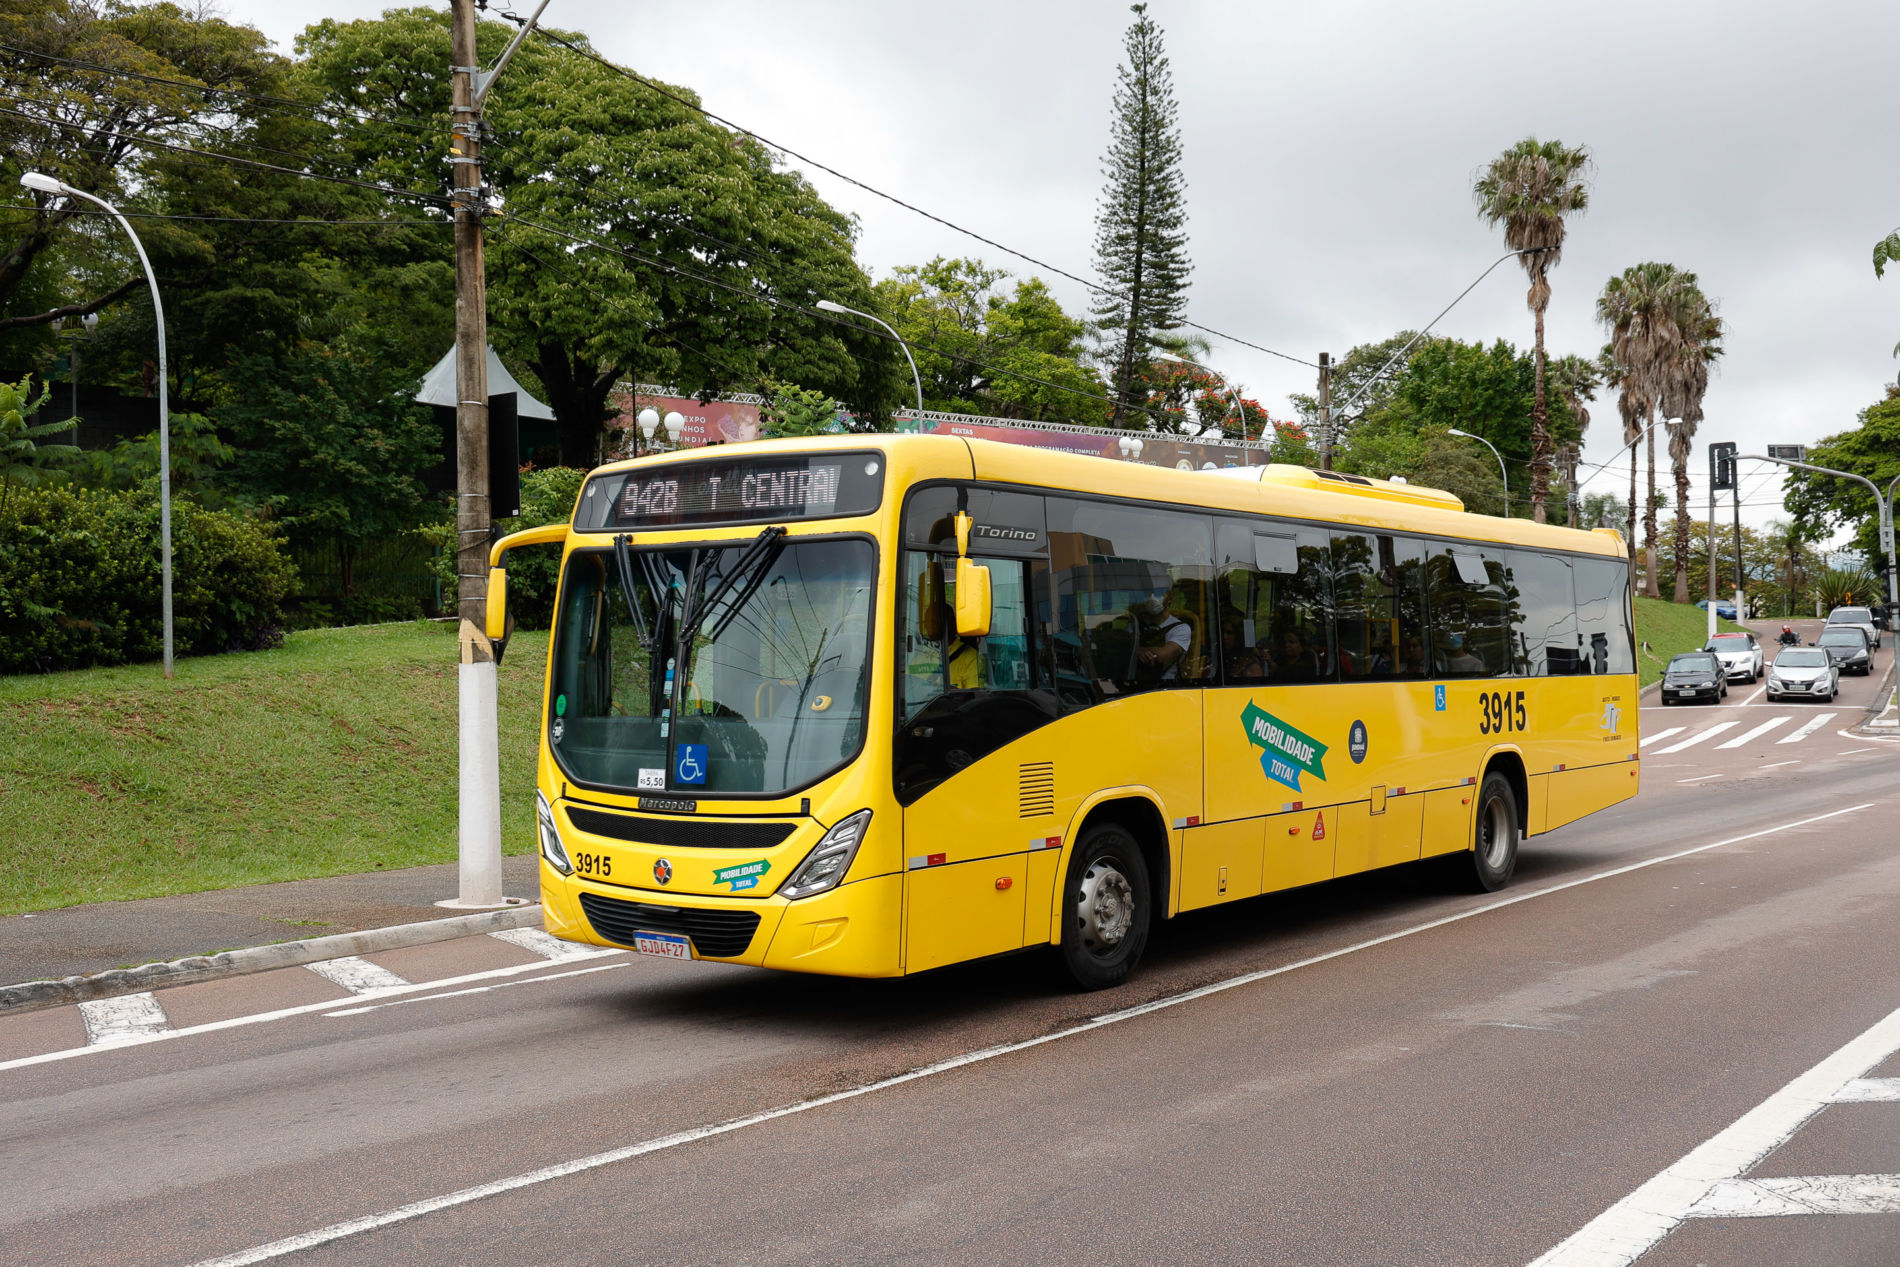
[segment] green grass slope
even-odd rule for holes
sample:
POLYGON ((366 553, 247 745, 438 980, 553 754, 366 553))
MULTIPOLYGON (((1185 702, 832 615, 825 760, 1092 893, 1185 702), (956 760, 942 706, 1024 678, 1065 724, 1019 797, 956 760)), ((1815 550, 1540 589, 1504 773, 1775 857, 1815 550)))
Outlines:
MULTIPOLYGON (((1635 629, 1638 641, 1638 671, 1641 684, 1646 686, 1660 679, 1669 660, 1675 654, 1699 648, 1705 644, 1707 632, 1707 613, 1694 606, 1638 596, 1634 600, 1635 629)), ((1739 631, 1744 627, 1729 620, 1718 618, 1718 631, 1739 631)))
MULTIPOLYGON (((450 625, 418 623, 295 632, 280 650, 181 660, 169 684, 154 664, 0 679, 0 913, 453 861, 457 854, 456 634, 450 625)), ((499 667, 503 846, 510 853, 530 852, 534 754, 547 635, 522 632, 499 667)))

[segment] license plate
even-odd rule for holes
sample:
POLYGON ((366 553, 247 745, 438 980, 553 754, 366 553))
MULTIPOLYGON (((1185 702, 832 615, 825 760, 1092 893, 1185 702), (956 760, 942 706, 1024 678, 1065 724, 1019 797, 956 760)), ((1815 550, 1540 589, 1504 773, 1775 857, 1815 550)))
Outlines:
POLYGON ((640 953, 682 960, 692 960, 694 956, 689 938, 683 935, 649 932, 636 932, 634 939, 634 948, 640 953))
POLYGON ((1681 689, 1676 693, 1680 696, 1692 696, 1695 692, 1691 689, 1681 689))

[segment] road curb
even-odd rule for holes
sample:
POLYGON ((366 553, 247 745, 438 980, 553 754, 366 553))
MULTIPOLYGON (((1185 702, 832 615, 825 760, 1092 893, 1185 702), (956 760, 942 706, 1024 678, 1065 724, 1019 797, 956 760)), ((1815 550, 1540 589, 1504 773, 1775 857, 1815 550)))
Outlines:
POLYGON ((335 959, 397 949, 528 926, 541 926, 542 908, 538 903, 504 909, 234 950, 94 974, 0 986, 0 1016, 335 959))

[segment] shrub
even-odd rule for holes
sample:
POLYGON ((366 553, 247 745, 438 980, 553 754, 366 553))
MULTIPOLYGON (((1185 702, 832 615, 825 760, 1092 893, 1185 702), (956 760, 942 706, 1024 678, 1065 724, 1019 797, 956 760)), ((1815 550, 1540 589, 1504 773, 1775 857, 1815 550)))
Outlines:
MULTIPOLYGON (((158 495, 152 486, 131 490, 51 488, 15 489, 0 520, 0 672, 46 671, 156 659, 162 654, 162 602, 158 495)), ((173 517, 175 651, 181 656, 279 646, 284 623, 282 604, 296 574, 279 541, 258 521, 174 498, 173 517)))

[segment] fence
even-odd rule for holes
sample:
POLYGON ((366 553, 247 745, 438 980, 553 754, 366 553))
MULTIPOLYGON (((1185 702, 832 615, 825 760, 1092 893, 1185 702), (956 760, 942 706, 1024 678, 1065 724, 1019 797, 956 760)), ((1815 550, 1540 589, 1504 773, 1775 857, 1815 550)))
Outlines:
POLYGON ((288 602, 300 625, 344 624, 434 614, 442 609, 441 583, 434 562, 437 548, 416 532, 361 543, 332 539, 293 548, 291 553, 299 575, 288 602))

